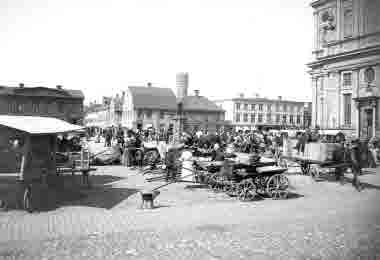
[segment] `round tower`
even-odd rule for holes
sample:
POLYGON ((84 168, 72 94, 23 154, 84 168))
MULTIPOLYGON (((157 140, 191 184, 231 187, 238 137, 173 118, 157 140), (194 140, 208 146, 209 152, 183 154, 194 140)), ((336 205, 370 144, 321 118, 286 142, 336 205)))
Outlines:
POLYGON ((177 98, 180 99, 187 96, 188 92, 188 86, 189 78, 188 73, 184 72, 180 72, 182 73, 177 73, 176 78, 176 82, 177 98))

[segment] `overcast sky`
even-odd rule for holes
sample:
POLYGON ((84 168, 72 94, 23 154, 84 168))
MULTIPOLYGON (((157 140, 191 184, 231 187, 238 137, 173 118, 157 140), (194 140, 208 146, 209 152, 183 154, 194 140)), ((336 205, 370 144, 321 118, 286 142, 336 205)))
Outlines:
POLYGON ((305 64, 311 60, 313 36, 312 10, 310 6, 310 0, 274 0, 268 1, 246 0, 32 0, 0 0, 0 84, 16 85, 20 82, 33 86, 40 85, 52 87, 60 83, 64 88, 83 89, 87 101, 100 100, 103 95, 113 95, 131 85, 144 85, 150 81, 156 86, 175 88, 175 74, 182 71, 189 72, 190 90, 200 89, 201 94, 213 98, 228 98, 244 92, 248 95, 259 91, 263 96, 274 97, 280 95, 290 98, 303 100, 311 97, 310 83, 305 64))

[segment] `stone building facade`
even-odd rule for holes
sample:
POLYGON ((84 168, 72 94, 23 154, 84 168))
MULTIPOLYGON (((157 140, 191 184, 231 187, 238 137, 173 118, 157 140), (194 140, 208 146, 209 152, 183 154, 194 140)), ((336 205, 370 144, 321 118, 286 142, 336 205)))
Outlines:
POLYGON ((312 105, 312 125, 325 129, 339 129, 345 133, 359 137, 368 138, 376 135, 380 136, 380 126, 379 122, 380 106, 379 100, 380 90, 380 1, 376 0, 318 0, 311 3, 314 13, 314 60, 307 65, 311 68, 312 105))
POLYGON ((84 96, 81 90, 75 90, 65 89, 61 86, 57 86, 56 88, 38 87, 26 87, 21 83, 18 87, 0 86, 0 114, 5 115, 39 116, 53 117, 64 120, 70 123, 77 124, 83 124, 84 113, 83 112, 83 106, 84 96))
POLYGON ((245 129, 268 128, 272 128, 276 129, 294 127, 303 128, 308 127, 308 122, 305 122, 305 114, 309 105, 309 102, 302 102, 283 100, 281 96, 276 99, 262 98, 257 95, 254 97, 245 97, 242 93, 240 96, 232 99, 217 100, 214 102, 226 111, 225 119, 231 123, 231 124, 236 130, 241 129, 245 129))

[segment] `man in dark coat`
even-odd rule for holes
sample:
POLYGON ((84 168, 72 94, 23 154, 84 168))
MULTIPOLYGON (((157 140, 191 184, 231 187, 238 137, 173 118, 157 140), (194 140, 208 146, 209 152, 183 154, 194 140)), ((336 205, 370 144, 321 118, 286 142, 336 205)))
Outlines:
POLYGON ((361 185, 358 179, 358 175, 360 174, 361 170, 361 157, 359 145, 359 141, 360 140, 356 139, 351 142, 350 155, 350 161, 351 159, 353 178, 352 183, 355 188, 359 191, 362 189, 361 185))

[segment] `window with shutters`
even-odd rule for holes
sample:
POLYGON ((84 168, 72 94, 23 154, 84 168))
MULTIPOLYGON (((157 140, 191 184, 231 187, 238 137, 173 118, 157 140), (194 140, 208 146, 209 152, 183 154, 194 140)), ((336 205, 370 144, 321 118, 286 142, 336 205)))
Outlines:
POLYGON ((258 121, 260 124, 263 120, 263 116, 264 115, 260 114, 258 116, 258 121))
POLYGON ((259 111, 263 111, 263 104, 259 104, 259 111))
POLYGON ((236 116, 235 120, 236 118, 236 122, 240 122, 240 113, 236 113, 235 118, 236 116))
POLYGON ((40 109, 40 104, 37 102, 36 102, 32 104, 32 109, 33 113, 39 113, 40 109))
POLYGON ((255 110, 255 104, 251 104, 251 109, 252 111, 255 110))
POLYGON ((352 94, 343 94, 344 113, 344 124, 347 125, 351 125, 351 114, 352 98, 352 94))
POLYGON ((353 14, 352 7, 347 7, 343 9, 343 30, 343 34, 344 38, 348 38, 352 36, 353 34, 353 14))
POLYGON ((246 113, 244 113, 244 122, 248 122, 248 114, 246 113))
POLYGON ((248 104, 244 104, 244 110, 248 110, 248 104))
POLYGON ((352 73, 348 72, 344 73, 343 74, 343 86, 351 86, 352 84, 352 73))
POLYGON ((251 114, 251 123, 254 123, 255 121, 255 114, 253 114, 255 113, 251 114))
POLYGON ((294 120, 292 119, 294 119, 292 114, 291 116, 290 114, 289 119, 290 124, 294 124, 294 120))
POLYGON ((240 110, 240 103, 236 103, 236 109, 239 110, 240 110))
POLYGON ((272 120, 271 119, 271 115, 272 117, 271 113, 267 113, 267 122, 271 122, 272 120))
POLYGON ((301 116, 299 115, 297 115, 296 123, 299 124, 301 123, 301 116))

